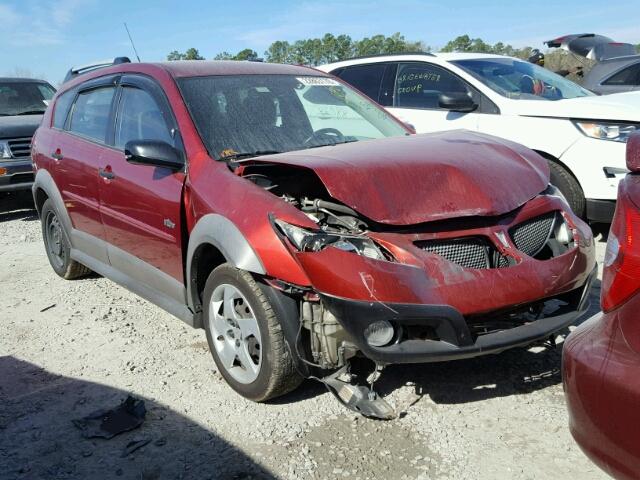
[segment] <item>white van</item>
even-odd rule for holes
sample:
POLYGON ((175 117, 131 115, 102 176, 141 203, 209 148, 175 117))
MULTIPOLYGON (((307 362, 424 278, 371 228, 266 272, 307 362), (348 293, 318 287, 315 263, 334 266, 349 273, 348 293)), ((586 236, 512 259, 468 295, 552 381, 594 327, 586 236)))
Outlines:
POLYGON ((522 144, 538 152, 548 160, 551 168, 551 181, 561 190, 576 213, 596 222, 609 222, 613 214, 619 181, 627 172, 625 161, 625 144, 630 133, 640 127, 640 91, 598 97, 574 83, 539 66, 514 58, 495 55, 463 53, 389 55, 354 59, 317 67, 341 78, 384 106, 394 115, 414 127, 418 133, 455 129, 467 129, 499 136, 522 144))

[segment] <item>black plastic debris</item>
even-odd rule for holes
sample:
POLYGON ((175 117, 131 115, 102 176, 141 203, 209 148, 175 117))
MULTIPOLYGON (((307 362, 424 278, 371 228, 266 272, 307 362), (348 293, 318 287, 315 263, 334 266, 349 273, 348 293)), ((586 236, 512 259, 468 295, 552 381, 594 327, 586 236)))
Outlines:
POLYGON ((121 454, 121 457, 127 457, 127 456, 151 442, 152 438, 140 438, 131 441, 125 446, 121 454))
POLYGON ((81 432, 83 438, 104 438, 109 439, 121 433, 132 430, 139 427, 143 423, 146 413, 145 401, 128 396, 117 408, 96 411, 81 419, 74 419, 73 423, 81 432))

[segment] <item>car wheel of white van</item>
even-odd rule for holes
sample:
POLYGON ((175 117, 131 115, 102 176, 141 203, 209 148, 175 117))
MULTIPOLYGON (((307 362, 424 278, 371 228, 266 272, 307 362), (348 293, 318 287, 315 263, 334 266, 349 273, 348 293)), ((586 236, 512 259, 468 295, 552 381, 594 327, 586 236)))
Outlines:
POLYGON ((71 258, 70 253, 70 243, 59 216, 53 205, 52 201, 48 198, 45 202, 41 210, 42 233, 46 251, 49 261, 54 271, 61 277, 70 280, 89 274, 91 270, 71 258))
POLYGON ((553 161, 549 161, 550 173, 550 182, 559 189, 565 197, 569 205, 575 214, 582 218, 585 218, 586 202, 583 191, 575 178, 559 164, 553 161))
POLYGON ((237 269, 227 264, 223 264, 215 269, 208 278, 203 295, 203 319, 208 343, 215 362, 221 374, 229 385, 237 392, 246 398, 260 402, 266 401, 294 390, 302 381, 291 356, 279 321, 272 306, 250 273, 237 269))

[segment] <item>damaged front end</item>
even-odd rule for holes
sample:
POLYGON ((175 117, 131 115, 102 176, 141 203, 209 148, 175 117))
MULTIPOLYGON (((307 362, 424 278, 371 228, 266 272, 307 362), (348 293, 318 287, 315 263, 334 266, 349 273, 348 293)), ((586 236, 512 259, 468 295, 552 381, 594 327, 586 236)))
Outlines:
POLYGON ((298 208, 316 227, 304 227, 271 216, 272 227, 308 276, 313 287, 299 289, 300 330, 297 341, 303 345, 298 353, 318 372, 332 372, 321 380, 349 408, 375 418, 392 418, 392 408, 373 391, 372 384, 379 372, 386 364, 432 362, 465 358, 492 353, 545 340, 575 321, 588 307, 588 292, 595 275, 594 245, 589 227, 573 215, 557 190, 551 186, 520 207, 501 215, 454 218, 412 225, 390 225, 373 221, 333 198, 312 171, 278 165, 244 165, 238 173, 298 208), (353 373, 349 363, 361 355, 375 363, 374 371, 370 376, 353 373))

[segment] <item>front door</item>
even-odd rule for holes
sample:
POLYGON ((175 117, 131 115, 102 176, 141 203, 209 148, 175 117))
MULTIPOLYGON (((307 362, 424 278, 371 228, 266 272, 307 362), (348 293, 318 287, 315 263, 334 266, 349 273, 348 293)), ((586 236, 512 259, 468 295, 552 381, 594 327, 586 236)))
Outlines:
POLYGON ((441 108, 439 104, 439 96, 443 93, 466 93, 476 100, 477 93, 462 80, 451 72, 437 65, 426 62, 407 62, 398 64, 395 82, 393 100, 393 106, 388 107, 389 111, 401 120, 413 126, 418 133, 425 133, 446 130, 459 129, 478 130, 478 116, 476 112, 467 113, 455 112, 441 108))
POLYGON ((102 157, 100 191, 102 218, 109 244, 108 249, 109 258, 113 267, 147 286, 170 296, 184 303, 184 295, 181 288, 184 284, 182 253, 181 213, 182 195, 185 173, 161 167, 128 163, 125 157, 125 147, 128 141, 145 140, 156 140, 166 142, 182 151, 176 124, 167 100, 159 86, 146 77, 125 74, 120 82, 118 103, 109 152, 102 157))

